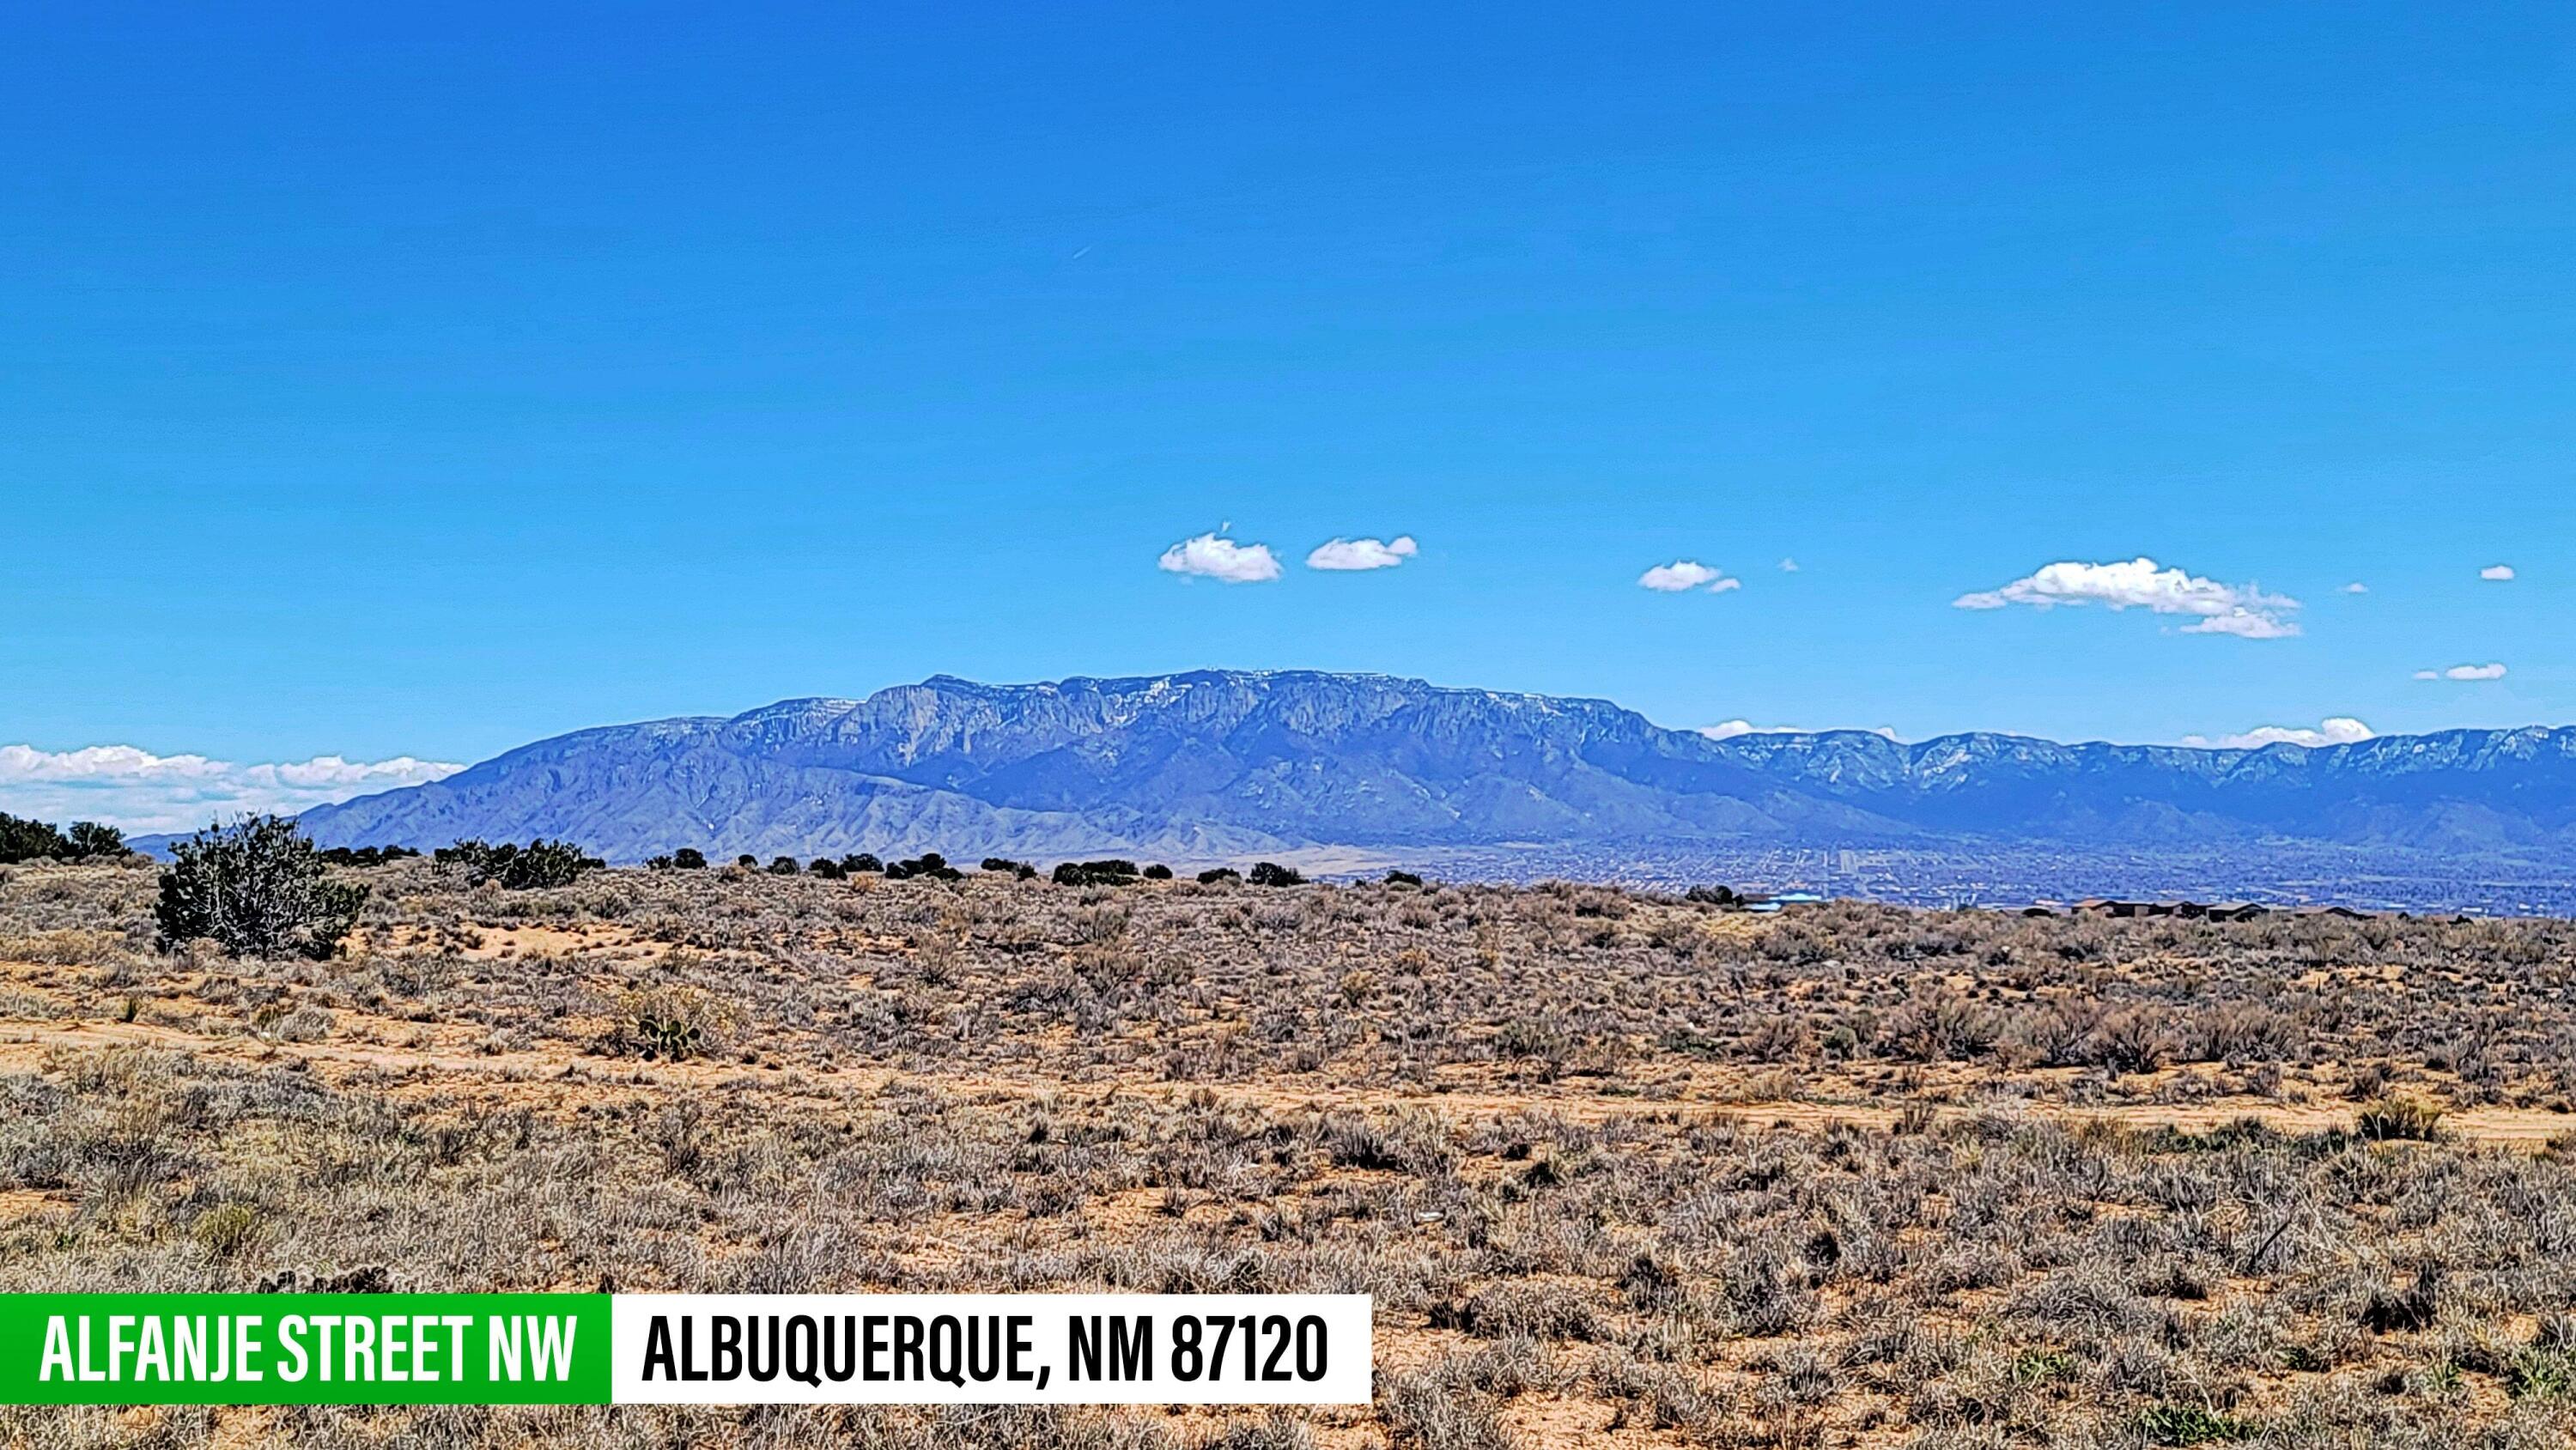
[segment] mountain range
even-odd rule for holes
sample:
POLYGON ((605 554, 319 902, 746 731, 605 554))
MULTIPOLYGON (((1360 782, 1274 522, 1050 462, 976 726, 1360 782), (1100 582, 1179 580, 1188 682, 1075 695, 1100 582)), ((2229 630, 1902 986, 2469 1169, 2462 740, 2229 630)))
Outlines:
POLYGON ((438 844, 461 838, 565 837, 618 862, 694 845, 713 857, 941 851, 960 859, 1118 854, 1193 863, 1301 853, 1390 861, 1477 850, 1648 862, 1724 850, 1822 848, 1918 853, 2359 851, 2426 860, 2576 861, 2576 729, 2459 730, 2327 746, 2221 749, 2081 743, 1972 732, 1907 744, 1861 730, 1712 737, 1657 725, 1611 702, 1438 686, 1375 674, 1215 671, 995 686, 944 676, 854 699, 791 699, 730 718, 689 717, 588 729, 523 746, 440 781, 313 809, 301 821, 322 845, 438 844))

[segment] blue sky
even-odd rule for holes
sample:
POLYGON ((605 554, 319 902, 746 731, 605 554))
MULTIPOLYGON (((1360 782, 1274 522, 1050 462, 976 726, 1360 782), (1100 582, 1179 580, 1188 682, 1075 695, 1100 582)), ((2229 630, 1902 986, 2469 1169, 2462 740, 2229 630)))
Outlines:
POLYGON ((2576 353, 2576 15, 2559 6, 2093 7, 1307 7, 1250 15, 1205 6, 971 7, 26 7, 0 23, 1 737, 0 804, 61 806, 61 753, 104 744, 230 763, 471 759, 578 725, 868 690, 940 671, 1004 680, 1226 666, 1352 668, 1622 700, 1658 720, 2170 740, 2351 717, 2380 732, 2576 719, 2566 554, 2576 353), (1157 567, 1168 548, 1220 528, 1274 553, 1279 579, 1231 584, 1157 567), (1319 572, 1305 558, 1330 538, 1417 541, 1393 568, 1319 572), (2186 577, 2136 590, 2081 567, 2146 557, 2186 577), (1657 592, 1640 575, 1684 561, 1741 585, 1657 592), (2277 638, 2209 630, 2249 600, 2277 638), (2415 678, 2501 663, 2501 679, 2415 678))

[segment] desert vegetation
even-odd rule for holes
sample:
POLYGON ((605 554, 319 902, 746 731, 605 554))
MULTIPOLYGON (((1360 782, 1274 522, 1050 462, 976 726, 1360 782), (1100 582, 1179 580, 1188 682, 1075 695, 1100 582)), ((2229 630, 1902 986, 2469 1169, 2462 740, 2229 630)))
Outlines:
POLYGON ((1373 1406, 1305 1412, 778 1410, 0 1410, 0 1443, 1377 1446, 2561 1445, 2576 1435, 2576 924, 2556 921, 2049 919, 1834 904, 1756 917, 1725 900, 1589 887, 1147 879, 1073 883, 914 858, 908 871, 596 870, 529 887, 455 858, 327 868, 324 885, 362 895, 337 953, 236 949, 157 921, 161 872, 139 861, 7 866, 0 905, 0 1287, 244 1289, 331 1280, 406 1289, 1339 1291, 1376 1295, 1378 1393, 1373 1406))
POLYGON ((90 821, 78 821, 65 828, 43 821, 0 813, 0 866, 38 860, 75 861, 92 858, 112 858, 127 854, 122 833, 117 828, 90 821))

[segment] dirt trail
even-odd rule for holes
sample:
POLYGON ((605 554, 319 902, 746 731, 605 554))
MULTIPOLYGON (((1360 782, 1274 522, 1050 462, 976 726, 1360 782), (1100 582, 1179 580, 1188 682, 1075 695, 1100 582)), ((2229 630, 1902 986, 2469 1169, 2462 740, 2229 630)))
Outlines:
MULTIPOLYGON (((1733 1099, 1717 1084, 1696 1085, 1677 1098, 1590 1093, 1565 1085, 1522 1091, 1399 1092, 1370 1087, 1223 1083, 1197 1084, 1145 1078, 1082 1081, 994 1074, 921 1075, 852 1064, 828 1071, 716 1061, 642 1062, 589 1056, 559 1048, 481 1054, 340 1043, 269 1044, 248 1036, 202 1034, 163 1025, 0 1023, 0 1071, 39 1071, 52 1054, 129 1047, 173 1050, 246 1065, 296 1065, 334 1077, 370 1073, 402 1079, 377 1088, 398 1097, 416 1091, 454 1097, 559 1100, 565 1090, 760 1088, 830 1099, 874 1095, 896 1088, 926 1089, 962 1097, 1097 1099, 1112 1096, 1172 1101, 1204 1093, 1220 1104, 1270 1111, 1414 1111, 1465 1119, 1547 1114, 1586 1124, 1640 1116, 1728 1117, 1756 1126, 1821 1131, 1837 1125, 1885 1129, 1908 1110, 1888 1103, 1733 1099)), ((1930 1108, 1937 1120, 1979 1115, 2202 1132, 2250 1117, 2288 1134, 2351 1126, 2354 1106, 2339 1102, 2286 1103, 2257 1097, 2231 1097, 2176 1104, 2073 1105, 2040 1101, 1941 1104, 1930 1108)), ((2524 1108, 2474 1107, 2445 1114, 2440 1129, 2451 1138, 2535 1148, 2576 1129, 2576 1115, 2524 1108)))

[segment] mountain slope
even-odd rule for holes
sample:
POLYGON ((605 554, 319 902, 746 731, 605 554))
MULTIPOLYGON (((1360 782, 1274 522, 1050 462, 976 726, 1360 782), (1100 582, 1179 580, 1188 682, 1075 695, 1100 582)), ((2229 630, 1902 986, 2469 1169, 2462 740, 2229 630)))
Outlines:
POLYGON ((460 837, 565 836, 620 861, 692 844, 713 854, 941 851, 1050 858, 1112 851, 1194 861, 1326 845, 1401 850, 1534 843, 1553 847, 1767 842, 1936 849, 1962 842, 2201 847, 2268 840, 2441 851, 2564 852, 2576 847, 2576 730, 2457 731, 2313 749, 2210 750, 2056 742, 1978 733, 1907 744, 1860 732, 1710 738, 1663 728, 1608 702, 1452 688, 1381 676, 1296 672, 1210 672, 997 687, 942 676, 856 700, 794 699, 731 718, 684 718, 582 731, 517 749, 443 781, 317 809, 303 819, 323 844, 437 844, 460 837))

